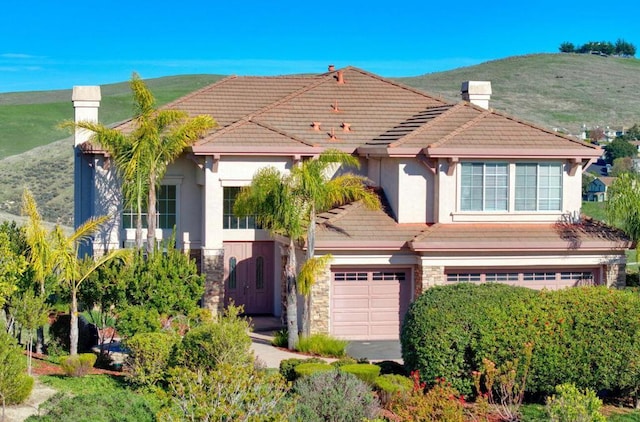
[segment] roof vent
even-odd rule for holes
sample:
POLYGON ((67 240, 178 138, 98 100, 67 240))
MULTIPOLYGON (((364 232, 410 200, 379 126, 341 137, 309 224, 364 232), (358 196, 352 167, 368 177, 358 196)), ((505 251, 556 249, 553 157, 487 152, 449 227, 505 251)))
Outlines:
POLYGON ((349 132, 351 131, 350 127, 350 123, 343 122, 341 126, 342 126, 343 130, 343 132, 349 132))
POLYGON ((332 128, 330 133, 329 134, 330 140, 333 141, 337 141, 337 138, 335 134, 334 128, 332 128))
POLYGON ((461 91, 462 99, 482 108, 489 109, 489 101, 492 93, 491 82, 489 81, 464 81, 461 86, 461 91))
POLYGON ((335 66, 333 64, 329 64, 331 65, 328 65, 328 71, 331 72, 335 71, 335 66))
POLYGON ((313 122, 312 123, 312 127, 314 131, 319 131, 320 129, 320 124, 321 126, 320 122, 315 121, 313 122))
POLYGON ((343 84, 345 83, 343 71, 341 70, 340 69, 337 73, 337 83, 339 84, 343 84))
POLYGON ((332 108, 334 112, 339 112, 340 110, 338 104, 338 100, 336 99, 334 103, 333 105, 332 103, 332 108))

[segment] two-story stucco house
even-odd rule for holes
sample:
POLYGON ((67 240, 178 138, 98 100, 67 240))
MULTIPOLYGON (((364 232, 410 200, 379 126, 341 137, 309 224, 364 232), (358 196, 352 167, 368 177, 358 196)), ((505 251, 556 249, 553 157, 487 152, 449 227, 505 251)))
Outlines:
MULTIPOLYGON (((204 305, 218 311, 229 298, 245 306, 246 313, 282 315, 282 243, 256 228, 251 218, 239 219, 231 213, 235 197, 241 187, 249 184, 256 170, 267 165, 285 171, 303 160, 311 159, 326 148, 338 148, 358 157, 362 165, 359 170, 379 193, 385 207, 377 212, 353 202, 319 216, 316 255, 331 253, 334 259, 314 287, 311 330, 349 339, 397 339, 402 318, 410 302, 429 286, 462 282, 498 282, 551 289, 582 284, 620 285, 624 279, 626 238, 606 227, 580 218, 582 170, 602 155, 599 148, 489 109, 491 87, 488 82, 463 83, 463 102, 453 103, 353 67, 336 70, 331 66, 328 72, 311 76, 229 77, 177 100, 165 107, 214 116, 220 126, 191 147, 169 169, 158 198, 159 226, 165 239, 175 225, 178 246, 197 256, 207 281, 204 305)), ((86 142, 90 134, 79 131, 76 140, 76 222, 81 222, 92 215, 111 214, 111 224, 94 239, 94 252, 126 246, 133 238, 130 215, 121 209, 117 183, 107 157, 86 142)), ((75 87, 73 100, 78 120, 96 119, 100 94, 96 87, 75 87)))

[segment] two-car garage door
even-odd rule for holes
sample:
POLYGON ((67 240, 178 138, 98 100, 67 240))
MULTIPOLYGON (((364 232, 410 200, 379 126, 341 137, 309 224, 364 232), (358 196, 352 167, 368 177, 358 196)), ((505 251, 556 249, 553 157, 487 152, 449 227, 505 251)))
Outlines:
POLYGON ((331 297, 331 334, 336 337, 354 340, 375 340, 398 339, 403 318, 411 299, 411 272, 409 268, 377 269, 334 269, 332 270, 331 297))

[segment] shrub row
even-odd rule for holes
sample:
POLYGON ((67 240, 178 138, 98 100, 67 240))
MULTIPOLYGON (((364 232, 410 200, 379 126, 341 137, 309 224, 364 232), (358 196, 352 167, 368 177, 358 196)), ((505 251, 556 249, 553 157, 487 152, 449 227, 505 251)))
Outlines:
POLYGON ((584 287, 551 291, 539 291, 497 284, 459 284, 429 289, 414 302, 407 313, 402 329, 401 340, 405 366, 410 370, 419 370, 423 380, 432 385, 436 377, 445 377, 462 394, 472 394, 472 372, 481 369, 483 357, 499 363, 519 359, 527 343, 533 343, 533 353, 527 387, 527 392, 548 395, 558 384, 573 383, 580 389, 635 391, 640 383, 640 296, 633 292, 607 289, 603 287, 584 287))

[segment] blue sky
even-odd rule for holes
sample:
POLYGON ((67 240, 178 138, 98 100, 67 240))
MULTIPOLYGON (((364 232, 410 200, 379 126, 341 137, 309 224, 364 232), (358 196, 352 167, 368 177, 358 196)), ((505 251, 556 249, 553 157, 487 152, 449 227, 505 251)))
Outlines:
POLYGON ((610 2, 580 1, 483 2, 479 1, 369 1, 339 0, 323 1, 190 1, 78 1, 23 0, 5 2, 0 13, 0 92, 67 89, 75 85, 103 84, 128 80, 133 70, 145 78, 182 74, 202 73, 252 75, 323 72, 331 62, 338 67, 354 65, 384 76, 412 76, 457 68, 515 55, 556 52, 560 43, 567 40, 577 45, 590 41, 616 41, 619 37, 640 47, 640 38, 635 21, 640 11, 640 3, 633 1, 610 2))

